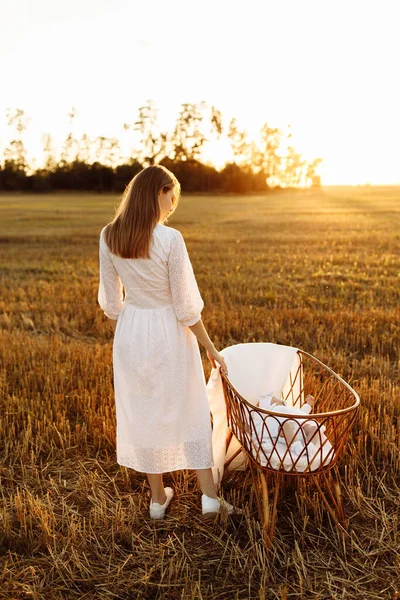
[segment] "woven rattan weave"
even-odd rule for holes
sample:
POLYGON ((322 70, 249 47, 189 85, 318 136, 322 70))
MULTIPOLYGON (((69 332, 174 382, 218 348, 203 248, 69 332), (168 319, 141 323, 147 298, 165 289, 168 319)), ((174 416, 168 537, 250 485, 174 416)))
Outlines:
POLYGON ((277 514, 278 497, 282 477, 312 478, 327 510, 337 525, 345 531, 347 527, 338 477, 337 464, 358 411, 360 400, 353 388, 330 368, 310 354, 302 350, 298 350, 299 364, 297 371, 290 381, 290 388, 285 397, 286 403, 300 409, 309 393, 315 398, 312 414, 295 415, 262 409, 248 401, 234 388, 228 376, 221 372, 229 431, 226 443, 228 448, 233 433, 242 446, 225 464, 226 468, 242 449, 247 457, 256 488, 261 484, 262 494, 255 493, 260 518, 264 524, 264 530, 270 542, 274 537, 277 514), (302 438, 304 449, 301 454, 291 452, 292 444, 278 446, 278 439, 284 439, 283 426, 284 421, 292 422, 295 433, 302 438), (304 436, 305 424, 312 425, 312 435, 304 436), (270 502, 268 480, 272 480, 273 500, 270 502), (272 429, 278 430, 281 437, 272 435, 272 429))

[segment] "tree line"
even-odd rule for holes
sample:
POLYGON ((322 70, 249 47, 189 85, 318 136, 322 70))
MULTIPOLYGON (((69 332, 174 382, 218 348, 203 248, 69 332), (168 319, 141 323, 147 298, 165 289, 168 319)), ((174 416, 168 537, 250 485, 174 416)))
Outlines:
POLYGON ((157 110, 153 100, 148 100, 138 111, 137 119, 131 123, 123 123, 123 129, 127 132, 132 131, 138 138, 128 157, 121 157, 120 141, 116 138, 97 137, 93 141, 85 134, 78 140, 73 134, 73 122, 77 112, 73 107, 70 113, 70 129, 57 158, 51 134, 43 134, 42 140, 45 159, 44 166, 33 170, 28 163, 26 150, 23 139, 28 121, 22 109, 8 109, 7 122, 13 133, 11 142, 5 149, 0 165, 0 191, 49 192, 59 190, 109 192, 121 192, 132 177, 144 167, 154 164, 162 164, 174 172, 186 192, 226 192, 241 193, 307 186, 320 187, 318 168, 323 161, 319 157, 307 162, 291 144, 282 149, 284 137, 282 131, 265 123, 260 130, 260 142, 250 140, 246 130, 241 128, 235 118, 230 119, 228 127, 224 128, 221 112, 203 101, 197 104, 183 103, 172 131, 161 131, 157 123, 157 110), (202 160, 202 152, 209 139, 208 135, 214 135, 218 141, 223 134, 227 137, 234 157, 219 170, 213 165, 202 160))

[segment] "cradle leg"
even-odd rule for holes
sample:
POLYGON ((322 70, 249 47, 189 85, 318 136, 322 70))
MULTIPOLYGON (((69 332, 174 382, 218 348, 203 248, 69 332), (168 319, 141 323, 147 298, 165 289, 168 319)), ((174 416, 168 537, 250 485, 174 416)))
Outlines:
POLYGON ((271 540, 274 538, 277 518, 277 505, 280 488, 280 484, 281 480, 279 475, 276 475, 274 478, 275 483, 274 492, 273 507, 272 511, 271 524, 271 535, 270 533, 271 540))
POLYGON ((260 474, 261 484, 263 492, 263 526, 264 542, 266 546, 270 548, 274 539, 277 509, 277 503, 279 491, 279 481, 275 487, 272 508, 270 507, 268 488, 268 475, 261 471, 260 474))
POLYGON ((249 457, 249 462, 250 472, 252 479, 252 486, 250 496, 250 505, 252 502, 253 497, 255 497, 257 508, 258 515, 260 520, 262 519, 262 505, 259 492, 259 483, 258 470, 251 459, 249 457))
POLYGON ((279 476, 270 475, 274 484, 274 489, 272 507, 271 507, 269 499, 268 480, 269 475, 262 473, 260 474, 263 492, 263 514, 264 528, 267 536, 268 544, 271 545, 275 535, 277 516, 277 505, 280 488, 280 480, 279 476))
POLYGON ((259 473, 262 489, 262 516, 263 530, 264 542, 267 547, 271 547, 272 543, 271 528, 271 520, 269 500, 268 487, 267 477, 263 471, 259 473))
MULTIPOLYGON (((332 487, 330 487, 329 487, 331 495, 332 495, 339 521, 343 528, 347 530, 348 527, 345 516, 343 502, 339 480, 335 468, 330 470, 328 475, 324 474, 325 480, 330 479, 332 487), (332 489, 333 487, 333 494, 332 493, 332 489)), ((326 481, 326 485, 330 486, 329 485, 328 481, 326 481)))
POLYGON ((270 524, 270 508, 269 503, 268 484, 266 476, 261 470, 260 473, 260 479, 262 487, 263 497, 263 520, 264 526, 269 532, 270 524))
MULTIPOLYGON (((320 484, 318 475, 315 478, 315 482, 320 496, 324 503, 326 508, 334 521, 339 530, 347 535, 346 526, 346 521, 345 523, 342 501, 339 487, 339 496, 337 497, 331 487, 331 479, 332 475, 330 474, 322 473, 325 482, 325 486, 333 505, 334 505, 334 510, 328 501, 324 492, 320 484), (339 503, 337 499, 337 498, 339 498, 339 503)), ((339 485, 337 481, 335 482, 339 485)), ((333 489, 335 490, 335 486, 333 489)))

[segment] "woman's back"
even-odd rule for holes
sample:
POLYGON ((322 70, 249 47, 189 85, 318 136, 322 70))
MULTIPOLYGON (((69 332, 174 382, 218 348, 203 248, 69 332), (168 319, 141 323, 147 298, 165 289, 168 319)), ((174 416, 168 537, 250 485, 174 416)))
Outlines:
POLYGON ((122 258, 112 253, 105 242, 103 228, 100 234, 100 282, 98 300, 101 307, 107 316, 116 319, 126 303, 131 304, 142 309, 160 309, 170 306, 174 308, 176 317, 186 325, 191 325, 199 320, 204 303, 199 292, 193 270, 182 234, 177 230, 159 223, 153 229, 152 238, 149 250, 150 258, 122 258), (125 289, 125 298, 123 298, 122 285, 125 289))
POLYGON ((108 252, 113 265, 119 276, 126 292, 125 300, 141 308, 157 308, 169 305, 173 302, 169 284, 168 263, 171 239, 174 231, 160 223, 153 229, 152 240, 149 250, 151 258, 122 258, 112 253, 108 248, 104 239, 104 227, 101 233, 101 241, 105 252, 108 252))

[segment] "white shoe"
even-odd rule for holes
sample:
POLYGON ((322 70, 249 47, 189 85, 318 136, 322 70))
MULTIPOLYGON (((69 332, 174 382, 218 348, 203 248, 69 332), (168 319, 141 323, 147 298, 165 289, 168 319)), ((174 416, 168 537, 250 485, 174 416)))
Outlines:
POLYGON ((233 506, 220 497, 215 498, 209 497, 203 493, 201 498, 202 506, 202 514, 208 517, 212 517, 217 515, 221 510, 225 510, 229 515, 242 514, 244 509, 240 509, 233 506))
POLYGON ((174 490, 170 487, 165 487, 164 490, 167 498, 164 504, 156 503, 151 499, 150 504, 150 519, 161 519, 164 517, 166 509, 170 503, 174 495, 174 490))

